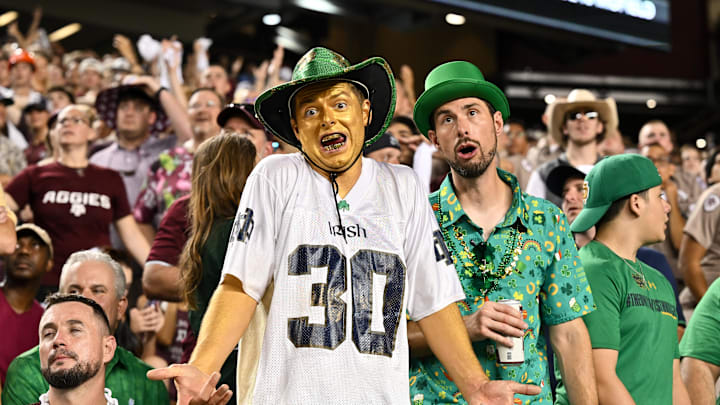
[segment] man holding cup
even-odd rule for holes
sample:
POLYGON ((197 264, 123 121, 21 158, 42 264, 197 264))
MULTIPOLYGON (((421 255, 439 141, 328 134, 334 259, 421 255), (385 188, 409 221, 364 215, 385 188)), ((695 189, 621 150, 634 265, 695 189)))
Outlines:
MULTIPOLYGON (((438 66, 426 77, 425 92, 418 98, 413 117, 421 132, 427 136, 449 163, 451 171, 438 190, 429 198, 467 297, 459 306, 477 356, 490 379, 512 380, 542 386, 542 393, 536 396, 517 396, 521 403, 552 403, 544 328, 549 327, 549 335, 573 405, 597 403, 589 336, 581 316, 594 310, 594 302, 571 235, 566 217, 554 204, 522 192, 514 176, 497 168, 497 139, 509 114, 508 101, 500 89, 485 80, 480 70, 469 62, 457 61, 438 66)), ((460 393, 436 358, 425 355, 426 342, 417 325, 410 321, 407 328, 412 358, 410 377, 412 403, 454 403, 460 400, 460 393)))

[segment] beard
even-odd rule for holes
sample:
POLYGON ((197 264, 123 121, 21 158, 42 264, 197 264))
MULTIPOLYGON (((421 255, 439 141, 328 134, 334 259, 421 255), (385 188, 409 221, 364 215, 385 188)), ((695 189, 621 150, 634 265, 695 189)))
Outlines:
POLYGON ((191 125, 193 133, 193 137, 199 141, 197 147, 201 141, 201 140, 205 140, 215 135, 219 134, 220 128, 215 126, 210 123, 198 123, 191 125))
POLYGON ((135 140, 140 139, 144 137, 149 134, 150 126, 146 126, 136 130, 124 129, 117 128, 117 137, 122 139, 129 140, 135 140))
MULTIPOLYGON (((95 376, 101 368, 101 362, 99 361, 93 364, 89 362, 78 362, 70 369, 63 369, 55 371, 51 371, 49 366, 41 369, 42 374, 43 376, 50 386, 59 389, 68 389, 77 387, 95 376)), ((64 353, 64 355, 72 355, 76 360, 77 356, 72 353, 64 353)))
POLYGON ((484 174, 497 155, 497 137, 495 137, 493 145, 487 153, 485 151, 479 143, 463 138, 459 139, 456 143, 456 145, 465 142, 471 142, 477 147, 478 151, 476 157, 480 157, 478 161, 470 161, 462 162, 458 157, 448 161, 448 163, 455 173, 464 178, 477 178, 484 174))

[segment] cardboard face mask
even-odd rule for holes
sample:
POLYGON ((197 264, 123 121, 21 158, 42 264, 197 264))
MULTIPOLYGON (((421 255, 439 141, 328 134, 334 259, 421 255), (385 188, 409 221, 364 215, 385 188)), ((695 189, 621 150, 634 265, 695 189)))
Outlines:
MULTIPOLYGON (((267 90, 258 97, 255 104, 255 111, 258 118, 275 137, 295 147, 300 148, 301 143, 297 136, 299 124, 296 120, 306 118, 295 115, 296 100, 317 86, 332 86, 338 84, 342 87, 351 86, 350 89, 359 89, 360 108, 366 116, 362 117, 363 126, 367 127, 364 131, 364 142, 366 146, 371 144, 384 133, 392 117, 395 107, 395 84, 392 72, 386 61, 378 57, 373 57, 354 65, 341 55, 326 48, 318 47, 310 50, 299 60, 293 71, 292 80, 267 90), (369 111, 372 103, 372 112, 369 111)), ((360 145, 348 144, 353 150, 360 151, 360 145)), ((334 147, 341 149, 342 145, 334 147)))
POLYGON ((360 92, 351 83, 340 81, 329 81, 311 85, 298 91, 293 101, 294 105, 294 116, 291 121, 295 135, 300 142, 303 150, 308 157, 323 170, 330 171, 341 171, 346 169, 356 162, 357 156, 361 153, 365 139, 365 128, 367 124, 370 112, 370 102, 362 97, 360 92))

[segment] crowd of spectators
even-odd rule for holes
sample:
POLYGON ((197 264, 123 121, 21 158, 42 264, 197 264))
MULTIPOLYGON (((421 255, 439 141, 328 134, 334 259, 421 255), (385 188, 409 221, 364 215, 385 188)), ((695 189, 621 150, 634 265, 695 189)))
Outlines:
MULTIPOLYGON (((272 58, 251 69, 252 75, 240 75, 241 67, 210 64, 212 50, 206 37, 196 40, 183 61, 183 45, 173 39, 156 40, 146 35, 134 42, 121 34, 113 38, 114 52, 103 55, 84 50, 66 52, 43 41, 39 11, 29 32, 22 34, 15 23, 8 31, 10 40, 0 51, 0 243, 3 281, 0 297, 0 323, 10 331, 0 335, 0 384, 3 404, 30 404, 49 391, 44 376, 43 342, 38 339, 38 326, 61 308, 87 303, 51 300, 54 312, 44 314, 40 302, 51 293, 80 294, 100 304, 115 345, 100 331, 107 352, 103 356, 104 384, 120 403, 164 403, 175 400, 174 387, 145 379, 146 369, 188 361, 206 306, 220 277, 223 257, 215 255, 227 241, 245 180, 257 161, 275 153, 294 153, 298 150, 271 135, 256 118, 253 102, 260 93, 289 79, 282 46, 275 50, 272 58)), ((634 145, 617 130, 624 114, 613 99, 601 99, 590 89, 577 89, 549 104, 542 117, 543 130, 524 125, 538 117, 513 117, 506 121, 497 142, 498 167, 514 175, 522 191, 558 205, 572 224, 588 196, 582 180, 595 165, 611 154, 638 153, 652 160, 661 177, 664 195, 671 208, 664 242, 639 249, 638 258, 663 274, 673 287, 678 305, 678 335, 690 396, 720 376, 720 348, 703 345, 704 339, 715 342, 720 325, 717 319, 720 266, 720 153, 677 143, 678 138, 659 117, 642 125, 634 145)), ((412 167, 428 193, 438 190, 451 167, 413 122, 412 111, 416 100, 412 68, 397 66, 397 105, 387 133, 365 151, 366 158, 412 167)), ((236 392, 234 351, 218 378, 236 392)), ((595 228, 574 235, 578 250, 595 237, 595 228)), ((252 391, 252 387, 237 387, 238 395, 252 391)), ((256 342, 247 341, 243 350, 250 351, 256 342)))

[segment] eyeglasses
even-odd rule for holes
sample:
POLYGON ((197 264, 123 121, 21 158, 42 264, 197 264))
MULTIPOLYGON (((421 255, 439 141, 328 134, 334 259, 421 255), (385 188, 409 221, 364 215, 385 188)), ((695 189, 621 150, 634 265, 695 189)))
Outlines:
POLYGON ((189 109, 199 109, 204 107, 207 108, 213 108, 218 106, 219 104, 215 101, 210 100, 204 103, 198 102, 189 105, 189 109))
POLYGON ((80 124, 81 123, 86 123, 86 122, 83 118, 75 117, 66 117, 56 121, 59 125, 63 126, 66 124, 72 123, 76 125, 80 124))
POLYGON ((593 120, 598 118, 599 116, 598 112, 594 111, 588 111, 586 112, 578 112, 568 113, 567 119, 570 121, 580 120, 583 116, 589 120, 593 120))

